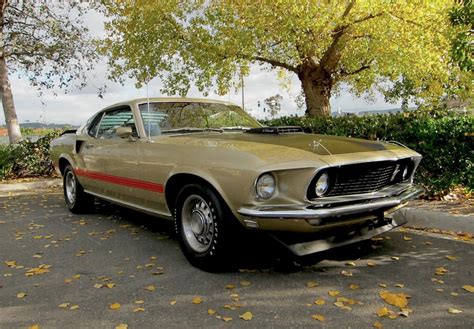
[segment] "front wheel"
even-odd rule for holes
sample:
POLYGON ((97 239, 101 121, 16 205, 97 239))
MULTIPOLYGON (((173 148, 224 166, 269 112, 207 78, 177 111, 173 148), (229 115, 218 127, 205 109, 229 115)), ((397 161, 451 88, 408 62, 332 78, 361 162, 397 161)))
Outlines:
POLYGON ((94 200, 93 197, 85 192, 84 191, 81 185, 78 181, 76 176, 71 166, 69 164, 65 169, 63 175, 63 186, 64 196, 68 209, 72 212, 78 214, 84 213, 88 211, 92 208, 94 200))
POLYGON ((178 196, 175 209, 175 222, 177 234, 184 254, 191 264, 199 268, 210 271, 217 271, 226 269, 229 265, 227 260, 231 259, 230 255, 232 251, 232 240, 235 232, 231 232, 231 226, 233 223, 232 215, 222 200, 217 196, 215 192, 206 186, 196 185, 187 185, 181 191, 178 196))

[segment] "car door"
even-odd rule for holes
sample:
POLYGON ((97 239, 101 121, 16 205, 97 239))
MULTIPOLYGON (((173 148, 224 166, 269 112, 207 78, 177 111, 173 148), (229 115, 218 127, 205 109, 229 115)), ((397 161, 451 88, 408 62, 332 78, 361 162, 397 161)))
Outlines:
POLYGON ((88 148, 89 163, 93 162, 98 164, 95 168, 102 168, 101 171, 90 173, 101 186, 103 196, 118 201, 129 204, 134 204, 137 202, 136 195, 136 189, 139 188, 139 181, 138 156, 140 143, 137 142, 138 136, 133 112, 129 106, 121 106, 121 107, 110 109, 105 111, 97 130, 95 141, 84 146, 88 148), (129 127, 132 131, 132 136, 122 137, 117 133, 119 128, 129 127))

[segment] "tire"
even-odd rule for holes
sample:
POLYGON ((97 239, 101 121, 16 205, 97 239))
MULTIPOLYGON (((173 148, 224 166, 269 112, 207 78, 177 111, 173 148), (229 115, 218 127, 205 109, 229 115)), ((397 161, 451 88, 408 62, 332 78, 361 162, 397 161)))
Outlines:
POLYGON ((196 185, 192 184, 186 186, 179 192, 174 212, 176 232, 179 240, 182 251, 190 263, 195 266, 206 271, 217 272, 230 269, 231 265, 232 254, 233 238, 239 229, 233 230, 235 222, 233 216, 227 206, 213 190, 206 186, 196 185))
POLYGON ((69 210, 73 213, 77 214, 81 214, 89 212, 92 208, 94 203, 94 197, 86 193, 80 183, 79 183, 71 165, 68 165, 65 169, 63 175, 63 186, 64 198, 67 206, 69 210))

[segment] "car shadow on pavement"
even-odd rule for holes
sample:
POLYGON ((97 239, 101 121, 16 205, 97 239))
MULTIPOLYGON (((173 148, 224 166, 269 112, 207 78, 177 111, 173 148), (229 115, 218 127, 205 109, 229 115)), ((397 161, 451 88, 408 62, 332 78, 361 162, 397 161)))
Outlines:
MULTIPOLYGON (((225 272, 242 271, 266 271, 270 270, 285 273, 290 273, 302 271, 309 266, 313 266, 324 260, 336 260, 338 261, 356 259, 362 258, 369 255, 374 254, 375 250, 381 248, 377 243, 371 240, 345 246, 312 255, 301 257, 296 256, 280 243, 270 236, 264 233, 260 232, 242 230, 237 233, 243 236, 239 239, 245 243, 236 246, 229 256, 228 265, 222 267, 225 272)), ((173 221, 158 218, 127 208, 115 205, 105 201, 97 201, 95 210, 99 215, 110 216, 121 221, 148 231, 172 238, 179 245, 173 221)))

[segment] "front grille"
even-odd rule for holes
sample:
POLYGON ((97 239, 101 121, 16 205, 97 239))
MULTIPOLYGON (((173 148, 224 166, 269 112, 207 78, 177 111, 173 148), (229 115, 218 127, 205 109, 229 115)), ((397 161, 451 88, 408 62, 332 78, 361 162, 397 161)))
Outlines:
MULTIPOLYGON (((370 193, 381 189, 389 185, 398 183, 402 181, 402 173, 407 166, 409 171, 408 177, 410 177, 414 168, 413 162, 408 159, 402 159, 395 161, 384 161, 345 165, 338 168, 329 168, 327 171, 331 179, 330 190, 325 196, 336 196, 354 194, 370 193)), ((318 174, 310 185, 308 192, 308 198, 312 199, 316 197, 314 193, 314 187, 319 176, 318 174)))
POLYGON ((379 162, 377 163, 368 163, 343 166, 338 170, 334 186, 328 195, 328 196, 332 196, 348 194, 354 194, 374 192, 388 185, 396 167, 396 162, 379 162))

